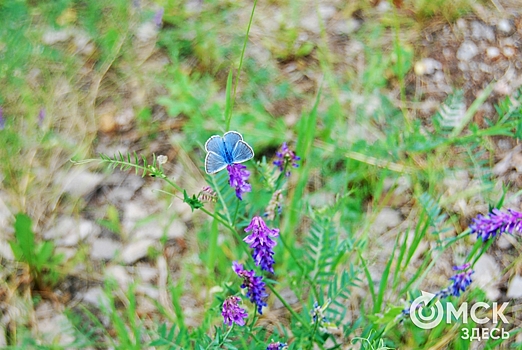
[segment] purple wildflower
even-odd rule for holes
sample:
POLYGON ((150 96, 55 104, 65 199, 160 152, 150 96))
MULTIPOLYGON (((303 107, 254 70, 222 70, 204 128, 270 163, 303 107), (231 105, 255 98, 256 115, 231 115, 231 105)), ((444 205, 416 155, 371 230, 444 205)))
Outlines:
POLYGON ((450 293, 454 296, 460 296, 461 292, 464 292, 469 286, 472 282, 471 275, 475 272, 472 270, 468 270, 470 271, 463 272, 455 275, 450 278, 453 282, 453 284, 449 287, 450 293))
MULTIPOLYGON (((297 163, 301 158, 295 154, 295 152, 289 149, 286 142, 282 143, 281 152, 276 152, 277 160, 272 163, 277 166, 282 173, 287 169, 288 165, 290 165, 295 168, 300 167, 297 163)), ((285 176, 288 177, 291 173, 288 169, 285 173, 285 176)))
POLYGON ((245 326, 245 320, 248 316, 247 312, 237 304, 241 301, 241 298, 236 296, 231 296, 224 301, 222 311, 222 315, 224 319, 224 323, 231 327, 233 323, 235 323, 240 326, 245 326))
POLYGON ((227 170, 229 174, 229 183, 231 187, 235 188, 236 196, 242 201, 242 194, 246 192, 251 192, 251 185, 247 181, 250 175, 250 172, 246 170, 246 166, 239 164, 233 164, 227 166, 227 170))
MULTIPOLYGON (((434 294, 440 299, 444 299, 452 295, 458 297, 467 289, 472 282, 471 275, 475 272, 472 270, 468 270, 472 264, 466 263, 459 266, 454 266, 453 269, 455 271, 464 271, 449 278, 453 283, 448 287, 434 294)), ((403 316, 409 316, 411 306, 401 311, 403 316)), ((419 304, 415 307, 418 309, 422 306, 419 304)))
POLYGON ((287 346, 287 344, 286 343, 274 342, 270 344, 269 344, 267 348, 267 350, 282 350, 286 348, 287 346))
POLYGON ((445 298, 451 296, 449 295, 458 296, 468 288, 472 281, 471 276, 474 272, 473 270, 468 270, 471 265, 469 262, 465 264, 460 266, 454 266, 452 270, 459 271, 464 271, 449 278, 453 283, 449 287, 438 292, 435 294, 440 298, 445 298))
POLYGON ((212 202, 216 202, 217 200, 217 195, 215 191, 209 186, 204 186, 198 195, 198 199, 201 201, 212 202))
POLYGON ((161 8, 157 10, 155 14, 153 19, 154 23, 158 29, 161 28, 162 24, 162 21, 164 12, 164 8, 162 6, 161 8))
POLYGON ((263 306, 268 306, 264 300, 268 295, 265 288, 265 284, 262 280, 262 276, 255 276, 254 270, 247 271, 242 267, 244 266, 236 261, 233 264, 233 269, 239 277, 243 278, 243 283, 240 288, 247 288, 247 292, 246 296, 249 297, 251 302, 257 305, 258 314, 262 314, 262 310, 263 306))
POLYGON ((513 234, 515 231, 520 232, 522 228, 522 213, 509 209, 507 213, 503 212, 498 209, 494 209, 486 216, 480 215, 473 219, 473 223, 470 225, 471 233, 476 233, 477 237, 481 237, 483 241, 486 241, 493 237, 499 236, 504 233, 513 234))
POLYGON ((44 108, 41 108, 38 114, 38 123, 39 127, 42 127, 46 114, 46 112, 44 108))
POLYGON ((256 266, 261 266, 262 269, 274 274, 273 266, 274 262, 273 255, 274 255, 273 248, 277 243, 270 237, 279 237, 279 229, 269 229, 261 217, 255 216, 245 230, 245 232, 251 232, 251 234, 244 238, 244 242, 249 243, 250 248, 254 249, 253 256, 256 266))
POLYGON ((3 116, 3 109, 0 105, 0 130, 3 130, 5 127, 5 120, 3 116))

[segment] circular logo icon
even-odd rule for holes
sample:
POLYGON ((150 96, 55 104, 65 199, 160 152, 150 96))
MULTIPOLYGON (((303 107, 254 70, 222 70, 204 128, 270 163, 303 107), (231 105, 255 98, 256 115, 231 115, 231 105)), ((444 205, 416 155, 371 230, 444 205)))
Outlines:
POLYGON ((410 317, 413 323, 418 327, 422 329, 432 329, 438 325, 442 321, 443 315, 443 307, 441 303, 437 300, 434 305, 436 307, 431 306, 427 309, 427 307, 431 301, 436 295, 422 291, 422 295, 414 300, 410 307, 410 317), (429 313, 422 312, 428 309, 429 313))

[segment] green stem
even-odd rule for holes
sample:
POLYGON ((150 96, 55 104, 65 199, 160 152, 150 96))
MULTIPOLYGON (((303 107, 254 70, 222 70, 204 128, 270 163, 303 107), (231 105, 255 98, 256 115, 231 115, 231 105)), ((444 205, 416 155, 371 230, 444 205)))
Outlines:
MULTIPOLYGON (((224 343, 232 330, 234 326, 234 323, 231 324, 233 325, 229 327, 227 331, 222 338, 221 342, 217 345, 217 348, 220 348, 224 343)), ((204 349, 208 350, 213 343, 214 342, 212 342, 204 349)))
POLYGON ((257 4, 257 0, 254 0, 254 2, 248 25, 246 34, 240 58, 240 60, 237 72, 234 86, 233 97, 231 103, 230 109, 230 113, 227 117, 226 124, 226 130, 229 130, 230 128, 231 115, 234 104, 235 103, 237 88, 239 81, 240 73, 242 68, 244 56, 245 53, 251 27, 255 10, 257 4))
POLYGON ((213 183, 213 187, 215 190, 223 208, 225 212, 227 218, 230 224, 232 223, 231 217, 225 202, 217 184, 214 176, 211 176, 212 181, 213 183))
POLYGON ((290 255, 291 259, 292 258, 296 264, 296 266, 300 269, 306 280, 310 283, 312 291, 316 300, 319 300, 319 296, 315 288, 314 289, 315 283, 310 278, 310 276, 306 273, 305 269, 301 264, 300 260, 294 255, 293 251, 285 240, 282 234, 280 234, 280 238, 283 245, 285 249, 290 255))

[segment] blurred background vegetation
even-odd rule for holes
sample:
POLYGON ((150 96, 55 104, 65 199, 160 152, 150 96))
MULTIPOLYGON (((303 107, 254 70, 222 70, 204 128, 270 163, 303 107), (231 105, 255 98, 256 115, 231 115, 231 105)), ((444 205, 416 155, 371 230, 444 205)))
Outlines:
MULTIPOLYGON (((91 347, 142 348, 140 344, 166 334, 165 322, 180 323, 179 339, 184 337, 182 329, 197 329, 192 337, 208 333, 219 321, 218 303, 208 289, 231 274, 230 264, 239 243, 229 238, 207 238, 218 229, 202 215, 192 215, 150 179, 129 183, 92 164, 80 165, 73 163, 104 154, 135 152, 150 160, 155 153, 168 155, 167 173, 190 194, 198 193, 205 182, 202 145, 209 136, 224 133, 225 86, 230 69, 236 74, 253 3, 230 0, 87 1, 73 0, 40 1, 0 0, 0 103, 3 127, 0 133, 1 184, 0 287, 0 346, 67 348, 91 347), (139 214, 132 227, 125 224, 129 200, 141 209, 151 203, 168 210, 165 231, 175 220, 183 223, 182 235, 161 234, 160 245, 149 243, 137 260, 124 254, 133 243, 140 244, 133 232, 159 218, 161 210, 139 214), (62 244, 51 233, 64 216, 96 224, 99 236, 121 244, 114 257, 92 261, 94 242, 85 234, 72 244, 62 244), (150 285, 159 288, 159 303, 133 283, 121 282, 119 268, 123 266, 129 279, 139 281, 133 269, 138 261, 157 272, 150 285), (57 316, 74 330, 48 338, 41 325, 57 316), (94 309, 82 301, 94 285, 106 299, 94 309), (199 288, 207 292, 190 297, 190 317, 182 314, 181 294, 199 288), (216 257, 208 245, 219 244, 226 259, 216 257), (155 190, 153 198, 137 191, 143 187, 155 190), (119 186, 129 195, 110 196, 119 186), (42 305, 54 310, 42 317, 42 305)), ((374 332, 392 317, 385 318, 386 307, 408 299, 408 287, 444 288, 450 263, 465 255, 461 246, 436 254, 427 252, 465 230, 472 216, 502 202, 519 210, 517 165, 494 166, 515 147, 521 135, 520 87, 522 26, 518 1, 476 0, 310 1, 284 0, 257 3, 244 57, 230 129, 240 131, 256 151, 255 174, 262 174, 280 145, 286 140, 305 161, 296 178, 289 183, 288 212, 279 222, 281 230, 298 247, 317 244, 318 237, 350 237, 337 248, 353 252, 341 262, 355 270, 349 281, 361 289, 348 298, 342 319, 350 318, 338 340, 348 346, 355 335, 362 335, 378 345, 381 335, 374 332), (407 260, 399 261, 392 288, 379 284, 380 276, 391 267, 396 241, 408 247, 407 260), (431 282, 415 271, 430 265, 441 255, 447 263, 435 268, 431 282), (381 301, 370 308, 367 288, 376 288, 381 301), (466 60, 470 45, 484 51, 466 60), (496 47, 501 54, 493 57, 485 48, 496 47), (367 306, 374 318, 365 318, 367 306), (416 231, 412 238, 401 232, 416 231), (310 227, 316 236, 306 237, 310 227)), ((444 338, 395 327, 387 336, 387 345, 396 348, 469 348, 458 336, 458 330, 437 329, 452 335, 444 338)), ((262 213, 272 196, 264 178, 253 177, 253 187, 264 189, 249 195, 248 212, 262 213)), ((518 242, 503 267, 505 287, 522 265, 518 242)), ((292 271, 291 261, 285 254, 278 271, 292 271)), ((262 322, 269 323, 281 316, 275 308, 262 322)), ((301 280, 294 276, 285 283, 294 287, 301 280)), ((476 289, 477 299, 486 298, 483 290, 476 289)), ((474 242, 468 240, 461 245, 469 248, 474 242)))

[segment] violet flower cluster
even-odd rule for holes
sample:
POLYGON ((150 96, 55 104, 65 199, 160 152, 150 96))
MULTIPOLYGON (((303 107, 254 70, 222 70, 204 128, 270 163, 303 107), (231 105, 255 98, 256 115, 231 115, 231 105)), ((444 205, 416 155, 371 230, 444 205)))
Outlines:
MULTIPOLYGON (((453 283, 448 287, 435 293, 435 296, 440 299, 446 298, 450 296, 454 296, 458 297, 464 292, 465 292, 472 282, 471 276, 474 272, 473 270, 469 269, 471 265, 470 262, 460 266, 454 266, 453 269, 455 271, 463 271, 449 278, 453 283)), ((410 315, 410 308, 407 308, 402 311, 402 315, 410 315)), ((417 306, 420 307, 420 304, 417 306)))
POLYGON ((436 295, 442 299, 452 295, 457 297, 469 287, 472 282, 471 276, 474 272, 473 270, 469 269, 471 264, 467 263, 460 266, 454 266, 452 270, 459 271, 463 271, 449 278, 453 283, 449 287, 438 292, 436 295))
POLYGON ((281 172, 285 172, 286 177, 290 176, 291 171, 286 170, 289 165, 295 168, 299 167, 299 164, 297 163, 301 158, 295 154, 295 152, 289 149, 286 142, 282 143, 281 152, 276 152, 277 160, 272 163, 277 166, 281 172))
POLYGON ((248 243, 250 247, 254 250, 252 255, 256 265, 261 267, 261 269, 274 274, 273 266, 275 262, 273 257, 274 253, 273 248, 277 243, 270 237, 279 237, 279 229, 269 229, 261 217, 255 216, 245 230, 245 232, 251 232, 251 234, 244 238, 244 242, 248 243))
POLYGON ((285 343, 278 342, 274 342, 270 344, 269 344, 267 348, 267 350, 282 350, 286 348, 287 348, 288 345, 285 343))
POLYGON ((242 267, 244 266, 236 261, 233 264, 233 270, 243 281, 241 288, 246 288, 247 292, 246 296, 250 298, 250 301, 256 305, 258 310, 259 314, 262 314, 262 308, 268 304, 265 301, 265 299, 268 295, 266 292, 265 283, 262 281, 263 277, 261 276, 256 276, 254 270, 247 271, 242 267))
POLYGON ((488 215, 484 216, 480 214, 472 220, 474 222, 470 225, 471 233, 476 233, 478 238, 479 236, 484 241, 486 241, 493 237, 499 236, 504 233, 512 234, 515 232, 520 232, 522 229, 522 213, 509 209, 505 212, 498 209, 493 209, 488 215))
POLYGON ((3 114, 3 109, 0 105, 0 130, 3 130, 5 127, 5 120, 3 114))
POLYGON ((245 326, 245 320, 248 316, 246 311, 237 304, 241 301, 241 298, 236 296, 230 296, 224 301, 222 311, 222 315, 224 319, 224 323, 230 326, 234 323, 240 326, 245 326))
POLYGON ((250 175, 250 172, 246 170, 246 166, 239 164, 233 164, 227 166, 227 170, 229 174, 229 182, 230 186, 234 188, 236 192, 236 195, 241 201, 243 193, 247 192, 251 192, 251 185, 247 182, 250 175))

